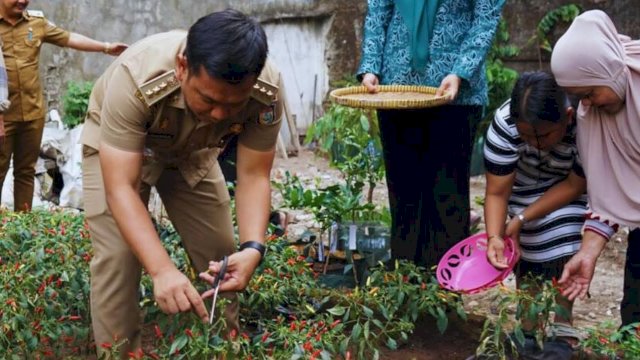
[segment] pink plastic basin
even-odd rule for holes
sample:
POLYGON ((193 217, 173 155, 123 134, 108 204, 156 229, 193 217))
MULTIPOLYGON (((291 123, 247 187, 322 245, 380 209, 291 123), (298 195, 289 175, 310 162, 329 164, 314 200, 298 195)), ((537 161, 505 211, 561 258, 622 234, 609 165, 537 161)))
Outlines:
POLYGON ((496 285, 506 278, 512 270, 518 260, 518 254, 515 250, 513 240, 508 237, 504 237, 505 243, 505 250, 504 255, 508 260, 509 266, 505 269, 497 269, 487 260, 487 238, 486 233, 480 233, 463 240, 447 251, 438 264, 436 276, 439 283, 443 288, 453 291, 464 293, 475 293, 496 285))

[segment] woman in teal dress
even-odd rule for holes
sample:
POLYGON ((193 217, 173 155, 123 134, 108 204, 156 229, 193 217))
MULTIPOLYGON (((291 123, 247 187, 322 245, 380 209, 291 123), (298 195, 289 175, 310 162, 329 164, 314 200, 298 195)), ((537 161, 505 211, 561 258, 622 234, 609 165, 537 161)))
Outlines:
POLYGON ((368 0, 368 11, 365 21, 361 63, 358 72, 359 80, 374 93, 378 84, 426 85, 438 88, 438 94, 444 94, 451 100, 449 104, 433 108, 405 110, 382 110, 378 112, 392 219, 392 256, 397 259, 408 259, 429 267, 435 265, 448 248, 469 235, 469 171, 475 127, 483 115, 483 108, 488 102, 485 68, 485 58, 494 36, 505 0, 368 0))

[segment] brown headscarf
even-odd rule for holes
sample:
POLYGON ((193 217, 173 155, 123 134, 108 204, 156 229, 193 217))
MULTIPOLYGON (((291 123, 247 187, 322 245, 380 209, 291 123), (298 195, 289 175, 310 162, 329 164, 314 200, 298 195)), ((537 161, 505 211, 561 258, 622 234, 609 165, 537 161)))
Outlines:
POLYGON ((565 87, 596 86, 607 86, 626 102, 624 106, 617 114, 609 114, 595 107, 580 105, 578 111, 577 141, 581 158, 587 177, 589 199, 591 210, 605 221, 611 221, 634 228, 640 227, 640 41, 619 34, 611 20, 603 11, 593 10, 584 13, 577 17, 567 31, 559 40, 552 51, 551 67, 558 84, 565 87))

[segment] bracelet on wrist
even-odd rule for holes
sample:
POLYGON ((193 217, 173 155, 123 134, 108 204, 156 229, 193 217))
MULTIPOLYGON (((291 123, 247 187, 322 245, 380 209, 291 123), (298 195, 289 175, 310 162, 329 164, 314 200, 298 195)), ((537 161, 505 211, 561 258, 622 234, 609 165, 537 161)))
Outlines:
POLYGON ((503 236, 497 235, 492 235, 488 237, 487 240, 488 242, 493 238, 499 239, 503 241, 505 240, 501 237, 503 236))
POLYGON ((260 254, 261 257, 260 260, 261 263, 266 251, 266 246, 260 242, 256 241, 246 241, 241 243, 239 247, 239 251, 242 251, 249 248, 252 249, 257 250, 260 254))
POLYGON ((111 43, 109 42, 105 42, 104 44, 103 53, 108 54, 110 53, 111 49, 111 43))

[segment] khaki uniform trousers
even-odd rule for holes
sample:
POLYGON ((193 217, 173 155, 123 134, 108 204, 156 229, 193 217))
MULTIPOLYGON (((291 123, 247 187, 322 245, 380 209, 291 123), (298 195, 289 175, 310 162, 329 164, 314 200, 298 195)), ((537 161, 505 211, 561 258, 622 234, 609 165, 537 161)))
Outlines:
POLYGON ((31 209, 34 192, 34 187, 35 167, 40 151, 40 147, 44 126, 44 118, 30 121, 5 122, 5 142, 0 152, 0 191, 3 184, 9 168, 12 155, 13 157, 14 193, 14 209, 17 211, 26 211, 31 209))
MULTIPOLYGON (((90 265, 91 277, 91 293, 90 297, 93 329, 98 352, 102 343, 127 339, 121 354, 141 347, 141 312, 139 308, 139 284, 141 276, 141 265, 122 237, 106 203, 102 174, 97 153, 89 154, 86 150, 83 162, 83 187, 85 203, 85 212, 89 227, 94 254, 90 265)), ((185 181, 178 170, 165 169, 155 185, 171 221, 178 233, 196 271, 201 272, 207 270, 209 260, 219 260, 235 251, 234 235, 228 193, 225 182, 217 163, 205 178, 192 189, 185 181)), ((238 329, 238 303, 236 293, 220 294, 232 301, 224 311, 228 329, 238 329)), ((142 182, 141 197, 147 204, 151 187, 142 182)))

